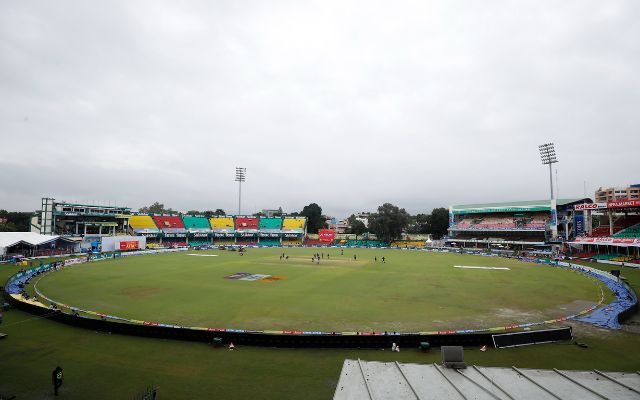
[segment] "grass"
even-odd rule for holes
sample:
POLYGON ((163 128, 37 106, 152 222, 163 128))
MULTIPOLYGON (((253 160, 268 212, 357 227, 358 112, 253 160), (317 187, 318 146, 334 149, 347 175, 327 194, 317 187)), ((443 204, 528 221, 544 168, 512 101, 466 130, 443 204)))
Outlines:
MULTIPOLYGON (((233 351, 213 348, 206 344, 111 335, 70 327, 15 310, 7 311, 0 331, 10 334, 7 339, 0 341, 0 395, 17 395, 19 399, 42 399, 53 398, 49 376, 56 365, 61 365, 65 372, 65 382, 61 390, 62 399, 99 399, 130 398, 152 382, 159 385, 161 398, 281 399, 286 398, 324 399, 332 397, 345 358, 420 363, 438 362, 440 357, 437 348, 426 354, 410 348, 393 354, 389 350, 287 349, 240 347, 233 351)), ((465 349, 465 358, 468 363, 486 366, 517 366, 527 368, 594 369, 617 371, 634 371, 640 369, 640 335, 621 331, 607 331, 575 323, 576 339, 589 345, 587 349, 567 344, 542 345, 482 352, 474 348, 465 349)), ((18 269, 0 265, 0 280, 4 280, 18 269)), ((624 271, 630 280, 636 279, 638 271, 624 271)), ((392 265, 400 252, 388 252, 392 265)), ((277 282, 264 285, 277 285, 284 282, 277 282)))
POLYGON ((196 257, 181 253, 126 258, 73 267, 44 277, 37 284, 40 291, 57 301, 86 309, 133 319, 196 326, 250 329, 287 329, 335 331, 419 331, 482 328, 545 320, 586 307, 571 303, 577 300, 594 303, 601 297, 597 282, 575 273, 502 258, 402 251, 356 250, 359 260, 353 260, 353 249, 341 256, 339 250, 331 249, 331 258, 317 265, 310 260, 314 249, 288 249, 289 260, 280 261, 281 249, 249 250, 244 257, 235 252, 215 251, 216 257, 196 257), (282 276, 287 279, 271 283, 223 279, 237 271, 282 276), (507 267, 511 270, 453 269, 454 265, 507 267), (382 254, 389 258, 385 265, 380 261, 382 254))

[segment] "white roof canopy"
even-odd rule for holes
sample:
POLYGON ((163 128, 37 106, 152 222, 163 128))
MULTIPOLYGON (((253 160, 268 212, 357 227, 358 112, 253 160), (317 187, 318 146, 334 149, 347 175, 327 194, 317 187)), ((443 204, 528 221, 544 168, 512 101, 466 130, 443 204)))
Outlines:
POLYGON ((41 245, 59 239, 60 235, 43 235, 31 232, 0 232, 0 255, 5 254, 7 247, 13 246, 22 242, 34 246, 41 245))

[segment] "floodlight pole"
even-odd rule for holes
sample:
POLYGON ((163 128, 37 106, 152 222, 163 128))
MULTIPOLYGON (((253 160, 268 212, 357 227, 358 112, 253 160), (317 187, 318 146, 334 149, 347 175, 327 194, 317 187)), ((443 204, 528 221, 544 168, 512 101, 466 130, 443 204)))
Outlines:
POLYGON ((244 183, 246 176, 246 168, 240 167, 236 167, 236 175, 235 179, 239 184, 239 190, 238 211, 238 215, 241 215, 241 185, 243 181, 244 183))
POLYGON ((548 163, 549 167, 550 186, 551 201, 554 197, 553 185, 552 170, 552 163, 550 162, 548 163))
POLYGON ((550 203, 552 215, 552 235, 555 239, 557 236, 557 213, 556 206, 554 200, 553 183, 553 179, 552 164, 557 163, 558 161, 555 152, 554 144, 553 142, 540 145, 539 148, 542 164, 549 164, 550 190, 550 203))

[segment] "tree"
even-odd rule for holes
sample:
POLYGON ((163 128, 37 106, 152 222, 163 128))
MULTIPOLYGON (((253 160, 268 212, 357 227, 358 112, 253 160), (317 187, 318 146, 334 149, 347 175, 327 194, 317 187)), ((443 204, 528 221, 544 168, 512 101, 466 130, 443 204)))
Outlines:
POLYGON ((449 211, 445 208, 442 207, 433 209, 427 220, 427 232, 433 235, 435 239, 440 239, 447 234, 449 225, 449 211))
POLYGON ((317 233, 319 229, 325 228, 327 227, 325 219, 322 215, 322 209, 319 205, 315 203, 311 203, 303 208, 299 215, 307 218, 307 232, 312 233, 317 233))
POLYGON ((151 206, 146 206, 139 209, 140 214, 141 213, 152 214, 169 214, 176 213, 175 211, 170 208, 165 208, 164 204, 158 202, 154 202, 151 206))
POLYGON ((0 231, 7 232, 29 232, 31 228, 31 218, 34 214, 30 212, 9 212, 5 210, 0 210, 0 231))
POLYGON ((364 223, 360 220, 359 221, 353 213, 347 220, 348 224, 349 224, 349 228, 347 233, 354 234, 356 235, 356 241, 358 237, 358 236, 363 234, 368 231, 368 229, 364 223))
POLYGON ((406 230, 407 233, 412 234, 426 234, 428 229, 427 224, 428 219, 430 214, 418 214, 414 216, 410 216, 410 221, 406 230))
POLYGON ((409 214, 403 209, 389 203, 386 203, 379 207, 377 213, 372 214, 369 218, 369 230, 373 233, 380 239, 386 242, 391 242, 392 240, 400 238, 403 231, 409 223, 409 214))
POLYGON ((213 215, 218 216, 225 216, 226 214, 224 210, 222 209, 216 209, 213 213, 213 215))

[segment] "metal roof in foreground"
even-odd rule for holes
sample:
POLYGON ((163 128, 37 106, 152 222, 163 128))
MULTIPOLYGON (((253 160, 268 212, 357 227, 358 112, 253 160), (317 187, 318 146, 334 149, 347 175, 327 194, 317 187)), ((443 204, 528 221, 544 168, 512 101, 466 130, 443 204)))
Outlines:
POLYGON ((372 362, 346 359, 340 377, 334 396, 334 400, 369 399, 381 400, 390 399, 402 400, 453 399, 519 399, 543 400, 550 399, 640 399, 640 373, 632 373, 591 371, 553 370, 470 366, 463 370, 448 369, 436 364, 404 364, 396 362, 372 362))

